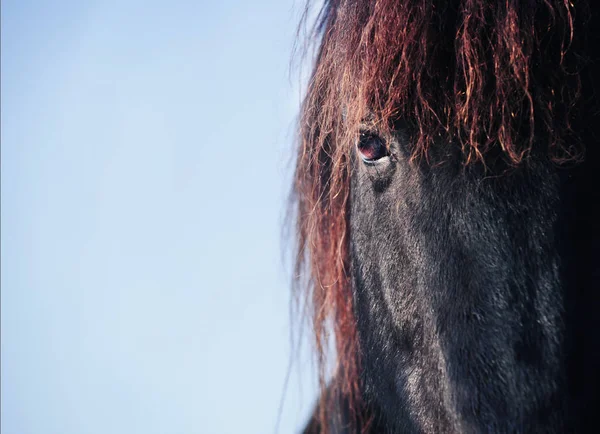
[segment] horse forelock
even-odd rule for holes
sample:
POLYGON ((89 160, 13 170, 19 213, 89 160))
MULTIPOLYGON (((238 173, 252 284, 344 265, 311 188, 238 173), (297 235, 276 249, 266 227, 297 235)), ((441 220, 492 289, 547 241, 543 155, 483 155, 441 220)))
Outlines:
MULTIPOLYGON (((301 112, 294 190, 297 221, 296 275, 307 274, 307 281, 298 290, 305 296, 320 368, 320 382, 326 402, 332 407, 342 398, 350 402, 350 408, 359 408, 359 350, 349 277, 348 212, 351 145, 367 121, 384 134, 391 133, 399 120, 410 126, 411 152, 413 158, 425 157, 439 137, 461 148, 465 164, 484 162, 489 150, 497 149, 509 164, 520 165, 527 159, 534 146, 544 146, 555 161, 579 159, 582 152, 571 127, 579 94, 578 31, 586 13, 582 2, 575 9, 568 0, 493 1, 485 0, 380 0, 374 1, 330 0, 325 3, 319 16, 314 37, 319 46, 315 64, 301 112), (337 382, 325 394, 328 367, 336 371, 337 382), (335 361, 329 360, 330 333, 335 343, 335 361)), ((326 406, 321 408, 321 426, 326 430, 326 406)), ((357 424, 365 425, 359 413, 352 415, 357 424)))

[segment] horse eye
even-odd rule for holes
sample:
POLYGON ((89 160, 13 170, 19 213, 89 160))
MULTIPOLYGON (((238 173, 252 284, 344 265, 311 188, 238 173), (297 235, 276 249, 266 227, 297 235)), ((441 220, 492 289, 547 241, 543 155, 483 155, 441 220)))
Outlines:
POLYGON ((388 151, 381 137, 371 133, 361 133, 357 146, 359 152, 363 161, 368 162, 373 162, 382 158, 388 155, 388 151))

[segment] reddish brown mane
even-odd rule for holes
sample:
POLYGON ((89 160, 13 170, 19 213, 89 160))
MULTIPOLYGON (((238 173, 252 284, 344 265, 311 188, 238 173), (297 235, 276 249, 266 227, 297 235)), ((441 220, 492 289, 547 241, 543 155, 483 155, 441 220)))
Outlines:
MULTIPOLYGON (((576 158, 580 153, 571 145, 570 118, 579 89, 573 50, 575 22, 584 12, 572 7, 567 0, 494 1, 486 0, 380 0, 376 1, 328 0, 325 4, 316 27, 316 39, 320 45, 300 118, 300 143, 295 179, 298 244, 296 274, 308 277, 309 282, 298 289, 307 299, 323 386, 327 375, 330 334, 334 337, 336 359, 334 365, 337 380, 329 397, 330 405, 342 395, 356 406, 359 402, 358 347, 348 272, 348 241, 349 151, 362 123, 366 119, 388 133, 399 119, 411 125, 413 157, 426 156, 434 141, 444 141, 461 146, 466 163, 480 161, 492 149, 499 149, 509 163, 518 164, 527 158, 536 140, 542 138, 551 156, 557 160, 576 158)), ((328 407, 321 408, 323 422, 328 407)))

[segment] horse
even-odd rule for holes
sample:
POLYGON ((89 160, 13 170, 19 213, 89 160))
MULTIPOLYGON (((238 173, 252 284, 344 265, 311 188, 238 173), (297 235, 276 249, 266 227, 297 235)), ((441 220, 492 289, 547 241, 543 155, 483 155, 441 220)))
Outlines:
POLYGON ((294 291, 309 324, 319 370, 320 393, 303 433, 569 433, 592 431, 600 408, 600 175, 598 142, 600 138, 600 11, 583 1, 553 0, 325 0, 309 36, 315 48, 314 64, 300 110, 292 200, 296 246, 294 291))

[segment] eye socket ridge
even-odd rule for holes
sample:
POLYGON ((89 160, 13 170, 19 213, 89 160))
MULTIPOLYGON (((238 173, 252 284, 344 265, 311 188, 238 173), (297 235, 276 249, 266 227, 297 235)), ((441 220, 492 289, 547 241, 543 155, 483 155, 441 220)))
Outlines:
POLYGON ((361 131, 357 144, 357 149, 363 161, 367 163, 372 163, 389 155, 389 151, 383 139, 378 135, 369 131, 361 131))

